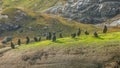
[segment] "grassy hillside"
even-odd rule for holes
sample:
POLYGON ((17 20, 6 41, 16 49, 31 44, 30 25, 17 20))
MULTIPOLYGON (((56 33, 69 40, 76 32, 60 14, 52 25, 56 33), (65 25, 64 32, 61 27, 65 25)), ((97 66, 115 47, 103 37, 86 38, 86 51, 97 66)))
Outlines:
POLYGON ((1 19, 1 22, 7 23, 10 22, 12 24, 18 24, 22 25, 22 28, 18 30, 25 30, 25 32, 28 33, 30 32, 26 32, 26 30, 29 31, 33 31, 31 30, 27 30, 29 27, 32 27, 34 31, 32 32, 40 32, 38 31, 42 32, 53 31, 58 31, 58 33, 60 29, 61 30, 64 32, 69 33, 73 31, 75 30, 73 29, 78 29, 80 27, 84 29, 85 28, 89 30, 90 28, 91 30, 94 29, 94 26, 90 25, 81 24, 74 21, 68 20, 58 16, 46 14, 42 14, 27 10, 28 9, 16 8, 9 8, 2 11, 3 16, 4 15, 8 15, 9 18, 1 19), (18 18, 22 18, 21 19, 16 21, 16 19, 15 21, 16 17, 18 18), (22 17, 21 14, 24 14, 22 17), (46 26, 46 30, 44 29, 46 26))
MULTIPOLYGON (((108 27, 108 33, 106 34, 102 34, 102 32, 104 25, 98 27, 94 25, 88 24, 82 24, 75 21, 66 19, 61 17, 57 15, 52 15, 43 13, 39 13, 42 11, 54 5, 59 1, 65 1, 63 0, 14 0, 2 0, 3 2, 3 9, 0 13, 3 15, 7 15, 9 17, 7 18, 1 18, 0 21, 0 31, 1 29, 5 30, 0 35, 0 40, 7 36, 12 36, 13 38, 13 43, 16 44, 16 43, 19 38, 21 39, 23 44, 15 49, 9 51, 4 53, 0 53, 0 68, 81 68, 79 67, 86 68, 115 68, 115 66, 116 66, 120 67, 120 63, 117 61, 120 61, 120 28, 114 28, 108 27), (31 40, 32 41, 34 36, 41 36, 43 40, 39 42, 32 42, 29 45, 24 44, 26 40, 24 37, 29 36, 31 40), (57 37, 57 41, 53 42, 49 40, 44 40, 47 32, 56 32, 57 37), (80 29, 81 27, 82 33, 80 37, 72 38, 70 37, 71 33, 76 33, 79 27, 80 29), (13 27, 17 25, 21 27, 14 30, 9 30, 9 26, 7 25, 13 25, 13 27), (98 32, 99 36, 98 38, 93 37, 94 30, 98 32), (58 38, 59 33, 63 33, 64 38, 58 38), (87 29, 90 33, 87 37, 84 33, 87 29)), ((119 15, 114 18, 104 23, 109 23, 114 20, 118 20, 120 16, 120 15, 119 15)), ((5 46, 10 46, 9 44, 10 42, 5 46)))
POLYGON ((99 46, 97 47, 101 46, 114 45, 119 44, 120 40, 119 42, 120 38, 120 32, 116 32, 112 33, 104 34, 99 34, 99 36, 100 37, 96 38, 91 34, 87 36, 85 35, 81 35, 80 37, 72 38, 68 37, 60 39, 56 39, 58 40, 55 42, 50 41, 46 40, 48 41, 43 41, 38 43, 34 43, 27 45, 22 44, 24 45, 18 48, 20 49, 33 48, 31 47, 35 48, 41 46, 39 47, 43 46, 41 47, 52 46, 58 46, 62 47, 60 46, 65 47, 69 47, 67 48, 71 47, 69 48, 74 47, 72 48, 76 47, 74 48, 81 46, 79 47, 84 46, 91 46, 93 43, 94 45, 93 46, 96 46, 94 47, 99 46))
POLYGON ((24 67, 27 68, 36 68, 40 67, 45 68, 67 68, 65 67, 74 68, 80 68, 78 67, 86 68, 90 67, 91 68, 113 68, 116 66, 120 66, 116 61, 118 61, 120 57, 120 50, 119 52, 120 47, 119 42, 120 44, 120 32, 114 32, 116 33, 100 34, 99 33, 99 38, 94 38, 92 34, 88 36, 83 35, 79 37, 73 39, 69 37, 64 38, 60 39, 56 39, 58 40, 56 42, 52 42, 47 40, 48 41, 43 41, 35 43, 32 43, 27 45, 23 44, 23 45, 17 48, 6 53, 2 56, 1 55, 0 61, 1 59, 0 64, 5 63, 7 63, 2 65, 1 64, 1 68, 5 68, 9 66, 13 68, 19 67, 18 68, 24 67), (12 56, 15 55, 14 57, 12 56), (9 54, 9 58, 8 56, 9 54), (14 66, 13 64, 14 62, 14 66), (22 67, 21 65, 22 63, 22 67))
MULTIPOLYGON (((56 15, 44 14, 38 13, 33 11, 27 10, 29 9, 15 8, 6 8, 8 9, 4 9, 1 13, 1 14, 6 15, 8 15, 8 18, 4 18, 0 19, 0 21, 4 24, 16 25, 20 25, 21 27, 19 29, 13 30, 8 30, 6 29, 1 35, 2 39, 6 36, 12 36, 17 39, 20 38, 26 38, 24 37, 28 36, 32 38, 35 36, 41 36, 45 37, 43 36, 48 32, 56 32, 57 34, 58 35, 61 31, 63 34, 63 36, 70 36, 70 34, 76 32, 78 28, 81 28, 83 32, 86 30, 91 31, 89 32, 94 32, 96 30, 101 30, 101 28, 96 28, 95 26, 87 24, 83 24, 70 20, 68 20, 56 15)), ((1 26, 3 27, 0 27, 2 29, 6 28, 6 26, 1 26)))
POLYGON ((17 7, 25 8, 28 9, 37 11, 44 10, 56 4, 57 2, 62 1, 64 0, 51 0, 53 1, 47 0, 2 0, 3 2, 3 8, 17 7))
MULTIPOLYGON (((91 33, 95 32, 93 31, 98 31, 98 33, 101 33, 103 29, 104 26, 100 27, 97 27, 93 25, 87 24, 83 24, 70 20, 65 19, 59 16, 55 15, 46 14, 42 14, 37 12, 31 11, 27 9, 19 8, 6 8, 8 9, 4 9, 1 13, 1 14, 6 15, 8 15, 8 18, 4 18, 0 19, 0 21, 4 24, 18 25, 22 26, 18 29, 14 30, 5 30, 1 35, 2 39, 1 37, 2 40, 5 36, 12 36, 17 40, 19 38, 26 38, 24 37, 28 36, 32 38, 35 36, 40 36, 45 37, 44 35, 48 32, 55 32, 57 33, 57 37, 61 31, 63 34, 63 36, 67 37, 71 35, 69 34, 76 32, 78 28, 81 28, 82 32, 86 31, 87 30, 91 33)), ((109 28, 108 27, 108 32, 113 32, 120 31, 117 27, 117 29, 109 28)), ((7 28, 5 27, 0 27, 2 29, 7 28)))

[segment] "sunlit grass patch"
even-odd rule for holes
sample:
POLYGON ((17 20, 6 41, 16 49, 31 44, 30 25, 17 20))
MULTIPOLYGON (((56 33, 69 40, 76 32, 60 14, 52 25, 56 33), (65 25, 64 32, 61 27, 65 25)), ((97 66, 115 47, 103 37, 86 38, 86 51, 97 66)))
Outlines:
POLYGON ((53 46, 68 47, 72 47, 87 46, 96 46, 100 45, 98 46, 107 45, 112 45, 113 44, 114 45, 119 43, 120 37, 120 32, 115 32, 115 33, 101 34, 100 33, 98 38, 96 38, 92 35, 87 35, 89 36, 83 35, 79 37, 74 38, 68 37, 59 39, 58 38, 56 42, 53 42, 49 40, 38 42, 31 43, 27 45, 25 44, 24 44, 17 49, 24 49, 35 48, 42 47, 40 48, 48 46, 53 46))

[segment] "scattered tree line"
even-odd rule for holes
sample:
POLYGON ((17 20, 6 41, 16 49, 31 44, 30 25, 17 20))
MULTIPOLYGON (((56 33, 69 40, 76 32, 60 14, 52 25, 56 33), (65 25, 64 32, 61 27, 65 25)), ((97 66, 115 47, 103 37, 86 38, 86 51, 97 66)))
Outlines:
MULTIPOLYGON (((46 40, 51 40, 52 42, 56 42, 57 36, 56 38, 56 33, 54 32, 55 33, 48 32, 46 35, 46 40)), ((71 38, 76 38, 77 35, 79 37, 81 34, 82 30, 79 28, 78 27, 77 33, 73 33, 71 34, 71 38)), ((35 37, 33 38, 35 42, 40 42, 41 41, 41 37, 35 37)), ((103 33, 107 33, 107 26, 105 24, 103 31, 103 33)), ((94 37, 98 38, 99 36, 96 30, 93 34, 94 36, 94 37)), ((26 40, 26 44, 29 44, 30 43, 30 39, 27 35, 26 40)), ((20 46, 22 44, 21 39, 18 39, 17 44, 18 45, 20 46)), ((14 49, 15 49, 15 45, 12 41, 11 43, 11 48, 14 49)), ((85 35, 89 35, 90 33, 86 30, 84 33, 85 35)), ((61 33, 59 33, 59 38, 63 38, 63 34, 61 33)))

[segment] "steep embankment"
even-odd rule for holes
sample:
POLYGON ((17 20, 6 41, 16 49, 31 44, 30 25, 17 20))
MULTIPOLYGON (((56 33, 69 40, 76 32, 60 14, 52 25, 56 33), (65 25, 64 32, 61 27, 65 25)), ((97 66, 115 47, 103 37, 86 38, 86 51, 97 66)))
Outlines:
POLYGON ((46 41, 39 42, 35 43, 32 43, 27 45, 23 44, 23 45, 15 49, 5 53, 1 54, 0 60, 0 67, 3 68, 9 68, 7 67, 16 68, 40 68, 38 67, 45 68, 89 68, 113 68, 118 66, 119 68, 120 58, 120 50, 119 52, 120 47, 119 42, 120 44, 120 32, 116 32, 118 33, 101 34, 100 33, 99 38, 95 38, 91 35, 87 36, 83 35, 74 39, 68 37, 68 38, 59 39, 58 38, 56 42, 46 41))

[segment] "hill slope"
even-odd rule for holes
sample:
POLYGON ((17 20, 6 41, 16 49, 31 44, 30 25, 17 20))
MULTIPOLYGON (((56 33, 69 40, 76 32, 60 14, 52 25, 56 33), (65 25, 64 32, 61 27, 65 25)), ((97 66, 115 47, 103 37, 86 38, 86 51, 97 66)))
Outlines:
POLYGON ((15 49, 3 54, 0 54, 1 55, 0 60, 1 60, 0 62, 1 68, 6 68, 8 67, 17 68, 15 67, 19 68, 23 67, 24 68, 40 68, 38 67, 47 68, 69 68, 89 68, 87 67, 94 68, 113 68, 116 66, 120 66, 118 61, 120 61, 119 59, 120 57, 120 50, 119 52, 120 47, 119 42, 120 44, 120 32, 116 32, 118 33, 101 34, 100 33, 99 38, 94 38, 92 35, 88 36, 83 35, 74 39, 68 37, 68 38, 57 39, 57 41, 56 42, 46 41, 39 42, 35 43, 32 43, 27 45, 23 44, 23 45, 15 49))
POLYGON ((13 7, 20 7, 32 10, 37 11, 45 10, 46 9, 56 4, 58 2, 63 0, 51 0, 53 1, 49 0, 2 0, 3 4, 3 9, 13 7))
POLYGON ((73 0, 71 1, 67 0, 69 1, 63 0, 56 0, 58 1, 54 0, 50 1, 51 0, 43 0, 45 1, 41 0, 4 0, 2 1, 3 3, 3 7, 2 5, 3 9, 4 9, 12 7, 16 8, 17 7, 23 8, 38 12, 42 12, 43 11, 47 13, 54 14, 58 14, 63 17, 71 19, 79 22, 92 24, 96 24, 104 22, 109 19, 113 18, 114 17, 118 14, 120 14, 120 10, 119 5, 120 7, 120 1, 118 0, 97 0, 99 1, 93 0, 84 0, 86 1, 82 0, 77 0, 79 1, 73 0))
POLYGON ((90 23, 94 24, 101 23, 107 20, 108 19, 112 18, 118 14, 120 14, 120 10, 119 5, 120 7, 120 1, 118 0, 66 0, 65 2, 61 2, 57 3, 57 4, 46 11, 46 13, 54 14, 58 14, 66 18, 70 18, 70 19, 78 21, 84 23, 90 23))
POLYGON ((0 31, 1 36, 8 36, 6 35, 16 36, 17 34, 18 38, 20 35, 20 37, 24 35, 24 36, 28 36, 26 35, 30 36, 43 35, 47 33, 48 32, 56 32, 60 33, 61 32, 66 35, 74 32, 74 30, 77 30, 80 26, 83 29, 90 30, 94 30, 94 26, 90 25, 81 24, 74 21, 68 20, 58 16, 54 15, 47 14, 43 14, 27 10, 28 9, 16 8, 9 8, 4 10, 0 13, 3 15, 7 15, 7 18, 4 18, 4 17, 0 19, 0 24, 2 25, 0 28, 1 33, 0 31))

